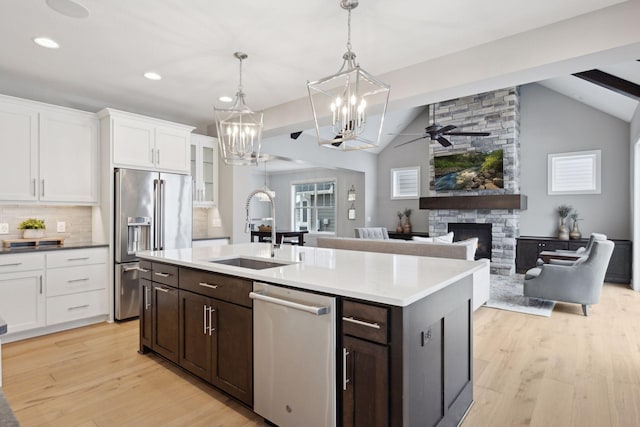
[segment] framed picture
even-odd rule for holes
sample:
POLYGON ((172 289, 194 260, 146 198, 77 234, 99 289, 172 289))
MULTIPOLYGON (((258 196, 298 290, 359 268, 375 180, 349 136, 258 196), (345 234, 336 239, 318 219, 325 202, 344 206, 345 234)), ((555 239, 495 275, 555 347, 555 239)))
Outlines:
POLYGON ((347 199, 349 201, 355 201, 356 199, 356 191, 354 186, 352 185, 351 189, 348 190, 347 199))
POLYGON ((355 207, 352 206, 352 207, 348 209, 348 219, 351 220, 355 220, 356 218, 356 211, 355 207))

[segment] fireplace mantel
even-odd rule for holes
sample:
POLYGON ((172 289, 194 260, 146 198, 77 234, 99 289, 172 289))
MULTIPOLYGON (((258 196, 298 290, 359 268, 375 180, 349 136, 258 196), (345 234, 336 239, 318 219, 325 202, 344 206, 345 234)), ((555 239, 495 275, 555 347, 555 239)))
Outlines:
POLYGON ((498 194, 496 195, 456 196, 428 197, 421 197, 419 201, 419 209, 455 209, 462 210, 485 209, 506 209, 527 210, 527 196, 519 194, 498 194))

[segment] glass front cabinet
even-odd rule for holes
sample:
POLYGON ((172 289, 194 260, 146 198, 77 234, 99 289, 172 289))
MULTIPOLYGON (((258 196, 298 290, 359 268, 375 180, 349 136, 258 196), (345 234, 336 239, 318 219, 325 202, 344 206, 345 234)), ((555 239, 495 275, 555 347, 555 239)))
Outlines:
POLYGON ((191 174, 193 181, 193 202, 194 207, 212 207, 217 205, 218 193, 218 154, 217 139, 212 137, 196 134, 191 134, 191 174))

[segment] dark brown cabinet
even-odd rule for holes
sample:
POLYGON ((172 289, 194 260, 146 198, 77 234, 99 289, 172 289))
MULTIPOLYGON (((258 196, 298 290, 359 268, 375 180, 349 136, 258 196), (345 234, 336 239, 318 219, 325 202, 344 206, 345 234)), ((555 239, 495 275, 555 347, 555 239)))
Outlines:
MULTIPOLYGON (((521 237, 517 239, 516 254, 516 273, 524 273, 529 269, 534 267, 541 251, 568 250, 575 250, 586 245, 587 239, 575 240, 560 240, 552 238, 536 237, 521 237)), ((631 267, 632 263, 632 242, 628 240, 611 239, 615 245, 614 250, 605 277, 605 282, 620 283, 630 283, 632 275, 631 267)))
POLYGON ((149 274, 141 275, 140 282, 140 352, 145 352, 148 348, 178 364, 179 336, 178 332, 179 305, 177 283, 177 267, 156 263, 144 262, 142 267, 149 270, 149 274))
POLYGON ((180 290, 180 365, 186 369, 249 405, 253 403, 252 382, 252 309, 207 297, 188 291, 180 290))

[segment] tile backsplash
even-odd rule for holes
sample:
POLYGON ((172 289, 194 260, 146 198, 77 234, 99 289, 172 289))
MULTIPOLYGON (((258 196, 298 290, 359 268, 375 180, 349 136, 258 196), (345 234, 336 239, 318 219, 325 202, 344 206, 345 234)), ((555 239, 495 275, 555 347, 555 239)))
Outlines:
POLYGON ((28 218, 44 219, 46 227, 45 237, 65 237, 65 244, 87 244, 92 242, 92 208, 88 206, 69 206, 15 205, 0 205, 0 223, 8 223, 9 227, 9 234, 0 234, 0 240, 22 238, 22 230, 18 230, 18 225, 24 220, 28 218), (57 233, 57 222, 65 222, 66 228, 64 233, 57 233))

